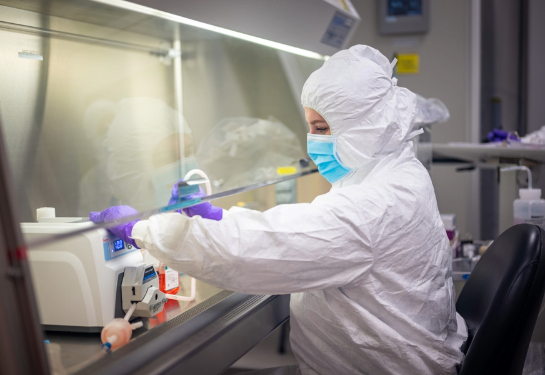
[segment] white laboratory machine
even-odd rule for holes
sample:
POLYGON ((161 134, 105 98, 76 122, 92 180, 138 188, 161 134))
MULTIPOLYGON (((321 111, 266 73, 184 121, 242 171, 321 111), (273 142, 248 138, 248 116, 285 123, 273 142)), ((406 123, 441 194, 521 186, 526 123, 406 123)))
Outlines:
POLYGON ((123 311, 127 312, 131 309, 132 305, 136 304, 133 310, 132 316, 146 317, 150 318, 162 311, 164 305, 167 301, 165 294, 159 290, 159 285, 157 273, 153 265, 138 264, 134 266, 126 267, 123 278, 121 289, 123 311))
MULTIPOLYGON (((102 228, 96 228, 53 243, 28 249, 28 258, 41 321, 45 330, 52 330, 86 332, 98 332, 109 322, 115 318, 124 316, 121 297, 121 285, 125 268, 137 265, 144 261, 140 251, 102 228)), ((57 235, 91 227, 95 225, 86 218, 72 217, 42 217, 38 216, 38 223, 22 223, 21 226, 26 242, 33 242, 45 236, 57 235)))

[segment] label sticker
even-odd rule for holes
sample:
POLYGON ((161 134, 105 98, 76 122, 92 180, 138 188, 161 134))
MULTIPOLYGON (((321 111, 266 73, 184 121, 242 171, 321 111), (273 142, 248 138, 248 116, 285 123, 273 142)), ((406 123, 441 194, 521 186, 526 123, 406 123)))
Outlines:
POLYGON ((177 288, 179 285, 179 276, 178 272, 174 270, 169 269, 165 271, 165 290, 169 290, 177 288))
POLYGON ((397 74, 419 74, 419 54, 399 54, 395 57, 397 57, 398 61, 396 66, 397 70, 397 74))
POLYGON ((337 11, 334 15, 321 41, 323 43, 337 48, 341 48, 352 27, 354 23, 354 19, 341 12, 337 11))
POLYGON ((294 174, 298 172, 297 171, 296 167, 292 166, 286 166, 282 167, 278 167, 277 170, 277 174, 281 176, 294 174))

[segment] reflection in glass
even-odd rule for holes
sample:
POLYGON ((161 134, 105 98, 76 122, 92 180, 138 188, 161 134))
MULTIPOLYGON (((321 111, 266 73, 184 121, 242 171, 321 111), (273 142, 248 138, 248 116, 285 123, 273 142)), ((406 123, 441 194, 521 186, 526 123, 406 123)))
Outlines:
MULTIPOLYGON (((93 4, 93 12, 71 12, 74 20, 53 16, 41 16, 30 11, 1 6, 0 21, 20 25, 21 29, 0 29, 0 57, 4 66, 0 73, 0 85, 15 89, 0 91, 0 102, 8 152, 17 190, 22 221, 36 221, 35 211, 40 207, 55 207, 58 215, 65 217, 86 217, 90 211, 99 211, 116 204, 129 204, 141 211, 166 205, 171 184, 183 176, 184 171, 195 165, 195 150, 199 150, 200 167, 216 181, 215 192, 272 177, 273 170, 305 155, 304 149, 295 145, 293 136, 304 146, 307 129, 300 109, 300 93, 304 82, 310 73, 321 66, 324 61, 301 56, 210 31, 150 16, 135 18, 131 12, 102 4, 93 4), (258 119, 280 124, 288 144, 293 146, 283 157, 269 157, 252 152, 245 153, 252 160, 242 160, 243 145, 238 150, 227 168, 212 163, 232 151, 222 148, 216 150, 206 145, 228 134, 252 132, 252 125, 245 125, 248 130, 224 131, 226 125, 241 118, 258 119), (18 58, 22 50, 31 50, 44 57, 42 61, 18 58), (109 23, 103 20, 114 10, 119 22, 109 23)), ((92 6, 87 2, 74 2, 74 7, 92 6)), ((270 155, 273 147, 263 148, 270 155)))
POLYGON ((179 113, 160 100, 152 98, 130 98, 121 100, 118 105, 116 115, 109 129, 107 139, 107 147, 109 154, 107 166, 108 176, 114 196, 123 204, 130 205, 138 210, 142 210, 167 205, 173 185, 192 169, 198 168, 195 157, 191 129, 179 113))
POLYGON ((90 105, 86 110, 83 117, 83 126, 87 142, 92 149, 91 156, 93 159, 93 164, 84 174, 79 183, 79 190, 78 215, 85 216, 91 211, 97 208, 103 209, 120 203, 114 196, 109 183, 105 183, 108 179, 107 171, 108 151, 106 146, 106 142, 109 126, 116 114, 116 103, 109 100, 97 100, 90 105))
POLYGON ((197 154, 197 158, 202 169, 206 172, 217 192, 249 185, 278 177, 277 168, 285 166, 294 166, 305 155, 296 134, 279 121, 272 117, 267 120, 243 117, 227 118, 220 121, 201 142, 197 154))

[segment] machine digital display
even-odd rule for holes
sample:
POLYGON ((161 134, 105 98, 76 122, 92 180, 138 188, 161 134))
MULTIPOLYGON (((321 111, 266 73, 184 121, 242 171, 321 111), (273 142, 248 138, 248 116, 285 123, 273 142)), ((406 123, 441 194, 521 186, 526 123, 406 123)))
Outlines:
POLYGON ((124 244, 123 240, 119 239, 119 240, 114 241, 114 251, 116 252, 121 250, 124 249, 124 244))
POLYGON ((388 0, 388 16, 401 16, 422 15, 422 0, 388 0))
POLYGON ((144 283, 155 277, 156 277, 156 272, 153 266, 149 266, 151 267, 146 268, 144 274, 143 281, 144 283))

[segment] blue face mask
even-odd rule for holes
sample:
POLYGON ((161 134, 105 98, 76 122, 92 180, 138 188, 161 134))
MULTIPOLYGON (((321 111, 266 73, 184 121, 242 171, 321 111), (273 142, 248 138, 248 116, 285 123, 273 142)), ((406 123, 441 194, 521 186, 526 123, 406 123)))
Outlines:
POLYGON ((332 135, 323 135, 307 134, 307 153, 317 166, 320 174, 332 184, 338 181, 354 170, 346 167, 341 163, 336 151, 336 136, 332 135))

